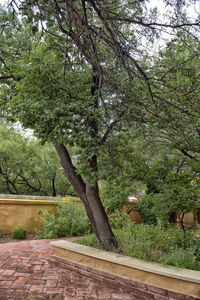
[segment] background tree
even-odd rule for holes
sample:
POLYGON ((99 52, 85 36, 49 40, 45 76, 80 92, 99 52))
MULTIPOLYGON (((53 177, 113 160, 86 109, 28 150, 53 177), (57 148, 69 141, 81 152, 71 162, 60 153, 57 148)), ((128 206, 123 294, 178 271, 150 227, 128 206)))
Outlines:
POLYGON ((0 193, 20 194, 31 195, 60 196, 73 194, 73 190, 67 181, 60 167, 59 160, 55 150, 51 145, 41 146, 38 141, 32 140, 25 138, 13 128, 3 125, 0 129, 0 193))

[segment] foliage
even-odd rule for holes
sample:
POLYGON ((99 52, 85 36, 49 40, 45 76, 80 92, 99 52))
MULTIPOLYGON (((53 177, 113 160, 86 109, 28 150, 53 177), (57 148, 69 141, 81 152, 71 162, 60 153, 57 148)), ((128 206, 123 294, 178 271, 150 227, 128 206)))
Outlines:
POLYGON ((155 212, 154 206, 153 204, 152 195, 147 195, 147 196, 140 200, 136 203, 136 206, 142 218, 144 223, 150 225, 156 225, 157 223, 157 218, 155 212))
POLYGON ((81 238, 76 241, 76 243, 91 247, 95 248, 102 249, 102 245, 99 242, 94 234, 90 234, 89 236, 81 238))
POLYGON ((147 194, 143 200, 139 201, 138 206, 145 223, 154 224, 159 220, 161 222, 166 225, 173 215, 179 218, 182 227, 185 231, 183 220, 185 214, 191 212, 197 213, 200 207, 199 190, 199 172, 192 166, 197 166, 193 162, 193 164, 181 155, 181 156, 172 151, 173 155, 165 155, 160 159, 155 160, 149 164, 147 172, 144 177, 144 181, 147 186, 147 194))
POLYGON ((129 216, 125 213, 122 212, 118 210, 115 211, 111 214, 109 215, 109 219, 111 227, 114 229, 121 229, 131 222, 129 216))
MULTIPOLYGON (((167 230, 160 226, 144 225, 137 225, 129 223, 119 230, 115 230, 115 234, 117 238, 120 247, 125 255, 149 261, 157 262, 161 263, 165 265, 171 265, 182 268, 186 268, 200 271, 200 258, 199 251, 200 239, 199 237, 195 237, 192 233, 188 232, 185 233, 173 227, 167 230)), ((94 236, 90 236, 75 242, 94 247, 98 247, 98 243, 94 236)))
POLYGON ((0 228, 0 238, 4 237, 2 236, 4 235, 2 230, 0 228))
POLYGON ((14 194, 41 195, 52 196, 70 194, 74 194, 62 171, 55 151, 50 144, 42 145, 32 137, 23 137, 19 130, 11 126, 9 127, 4 124, 0 129, 0 193, 5 194, 9 193, 14 194))
POLYGON ((91 226, 87 217, 84 210, 82 205, 78 203, 74 203, 73 200, 65 203, 59 203, 59 204, 56 216, 51 212, 43 210, 38 213, 42 215, 41 221, 42 223, 42 229, 36 232, 38 238, 48 238, 46 239, 54 238, 72 236, 78 236, 87 234, 91 232, 91 226))
MULTIPOLYGON (((145 141, 153 140, 166 143, 171 149, 178 149, 184 155, 193 159, 199 160, 199 74, 195 67, 198 62, 199 45, 198 40, 199 19, 190 20, 187 1, 165 1, 165 19, 158 10, 149 8, 148 1, 91 1, 67 1, 54 4, 51 0, 47 1, 20 1, 20 14, 12 10, 16 2, 11 0, 9 11, 1 8, 0 21, 1 30, 0 49, 2 53, 0 71, 1 87, 0 91, 1 109, 8 120, 18 120, 27 128, 32 128, 37 136, 44 142, 48 141, 54 144, 60 156, 67 175, 73 183, 77 193, 84 203, 92 222, 94 231, 99 238, 105 236, 97 232, 105 230, 102 225, 107 226, 106 233, 110 228, 103 210, 100 219, 95 210, 101 206, 98 185, 98 179, 106 180, 108 189, 105 193, 106 205, 110 211, 124 202, 133 186, 133 180, 140 180, 147 184, 148 192, 153 192, 160 196, 160 203, 164 203, 162 185, 168 174, 159 174, 156 179, 161 179, 161 183, 143 178, 146 167, 139 154, 135 156, 135 164, 129 163, 133 160, 128 154, 134 142, 131 134, 137 130, 145 141), (77 147, 77 154, 71 162, 69 146, 77 147), (163 37, 163 50, 152 53, 153 46, 162 45, 159 40, 163 37), (115 204, 112 199, 113 192, 119 196, 115 204), (169 44, 165 42, 164 32, 168 32, 169 44), (119 152, 119 166, 115 164, 119 152), (105 164, 110 160, 113 164, 105 164), (122 159, 127 155, 127 160, 122 159), (130 129, 130 134, 126 134, 130 129)), ((185 191, 190 199, 190 203, 194 204, 195 193, 191 193, 191 183, 181 185, 182 193, 176 204, 186 202, 181 198, 185 191)), ((177 192, 181 192, 173 179, 171 183, 165 182, 167 188, 173 188, 173 192, 167 196, 172 200, 177 192)), ((109 241, 116 241, 111 233, 106 235, 109 241)), ((186 211, 185 205, 180 209, 186 211)), ((190 1, 194 6, 196 1, 190 1)), ((168 210, 172 210, 172 206, 168 210)))
POLYGON ((19 228, 15 229, 16 230, 12 233, 12 237, 15 239, 26 239, 27 233, 27 231, 23 228, 19 228))

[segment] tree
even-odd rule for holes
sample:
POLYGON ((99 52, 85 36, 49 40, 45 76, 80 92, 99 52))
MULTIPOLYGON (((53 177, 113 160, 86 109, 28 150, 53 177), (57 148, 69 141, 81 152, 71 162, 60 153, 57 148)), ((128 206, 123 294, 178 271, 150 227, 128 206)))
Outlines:
POLYGON ((156 10, 150 11, 145 9, 146 1, 129 1, 125 3, 121 1, 58 1, 20 1, 20 8, 27 17, 29 23, 23 18, 13 27, 5 26, 4 21, 3 38, 5 47, 2 66, 2 80, 6 81, 2 89, 2 99, 7 107, 8 117, 15 115, 25 126, 32 128, 44 140, 49 140, 54 143, 66 175, 84 204, 95 233, 101 243, 108 247, 116 247, 117 243, 111 230, 105 213, 100 200, 98 188, 98 167, 99 157, 106 142, 114 135, 127 126, 127 122, 139 122, 146 125, 151 114, 159 117, 164 110, 159 105, 168 97, 164 92, 160 98, 160 83, 157 77, 152 77, 152 65, 153 61, 149 52, 144 50, 148 43, 141 44, 141 34, 145 33, 146 42, 152 43, 154 36, 167 28, 175 31, 188 29, 192 34, 199 26, 199 21, 192 22, 183 15, 183 1, 177 1, 178 5, 173 5, 170 0, 165 2, 172 5, 173 12, 169 22, 160 24, 157 20, 158 15, 156 10), (80 150, 78 160, 81 167, 75 168, 66 146, 70 144, 78 146, 80 150), (10 51, 5 50, 9 42, 6 38, 15 28, 15 38, 10 51), (42 31, 37 33, 39 20, 42 31), (18 48, 19 40, 23 46, 18 48), (13 50, 16 44, 18 51, 13 50))
POLYGON ((62 171, 59 167, 59 161, 54 148, 51 145, 41 146, 38 141, 32 140, 25 138, 12 127, 9 128, 3 124, 0 129, 0 193, 20 194, 31 195, 40 195, 53 196, 60 195, 64 196, 67 193, 74 193, 70 189, 70 185, 64 176, 62 171))

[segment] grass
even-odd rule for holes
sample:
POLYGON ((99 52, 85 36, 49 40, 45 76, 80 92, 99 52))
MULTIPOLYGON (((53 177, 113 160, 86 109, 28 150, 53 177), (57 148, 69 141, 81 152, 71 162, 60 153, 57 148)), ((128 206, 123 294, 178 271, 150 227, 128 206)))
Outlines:
MULTIPOLYGON (((164 228, 160 226, 146 225, 138 225, 128 222, 122 229, 114 229, 114 232, 119 244, 119 246, 125 255, 148 261, 157 262, 166 265, 168 265, 200 271, 200 236, 199 238, 200 231, 192 232, 193 231, 184 232, 175 228, 175 227, 164 228)), ((102 248, 93 233, 89 236, 76 241, 78 243, 90 246, 96 248, 102 248)))

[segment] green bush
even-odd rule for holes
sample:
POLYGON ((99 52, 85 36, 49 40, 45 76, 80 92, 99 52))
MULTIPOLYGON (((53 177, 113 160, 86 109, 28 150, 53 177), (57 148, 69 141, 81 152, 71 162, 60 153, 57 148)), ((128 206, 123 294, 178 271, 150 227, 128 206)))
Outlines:
POLYGON ((139 211, 139 212, 142 217, 144 223, 147 224, 151 225, 156 225, 157 223, 157 219, 154 208, 153 203, 152 197, 151 195, 153 194, 149 194, 143 199, 142 199, 136 203, 137 208, 139 211))
POLYGON ((196 257, 194 251, 194 249, 192 248, 185 249, 179 248, 180 249, 176 249, 167 256, 163 256, 161 259, 161 263, 165 265, 172 265, 172 266, 184 268, 196 270, 200 270, 200 262, 197 262, 196 257))
POLYGON ((80 239, 76 240, 76 243, 88 246, 95 248, 101 249, 102 247, 101 245, 94 234, 93 233, 91 234, 87 237, 84 237, 80 239))
MULTIPOLYGON (((195 236, 189 232, 184 232, 174 227, 166 229, 161 226, 147 225, 138 225, 131 223, 127 223, 123 228, 115 230, 114 231, 116 237, 120 248, 123 252, 126 255, 140 259, 161 263, 167 265, 171 265, 182 268, 186 268, 200 271, 200 238, 195 236)), ((100 248, 97 240, 94 235, 87 237, 78 241, 79 243, 93 247, 100 248)))
POLYGON ((131 222, 131 221, 128 215, 127 214, 122 212, 118 210, 116 210, 116 211, 111 214, 110 213, 109 220, 110 224, 113 230, 114 229, 121 229, 125 226, 130 222, 131 222))
POLYGON ((0 228, 0 238, 4 237, 3 236, 3 232, 0 228))
POLYGON ((38 213, 42 214, 41 223, 42 221, 42 229, 36 232, 38 238, 45 238, 49 239, 54 238, 72 236, 79 236, 91 233, 92 229, 90 223, 83 207, 81 204, 73 202, 74 201, 70 201, 66 203, 59 203, 57 211, 57 215, 55 215, 51 212, 45 211, 41 211, 38 213))
POLYGON ((13 232, 12 237, 15 239, 25 239, 27 235, 27 231, 23 228, 18 228, 13 232))

